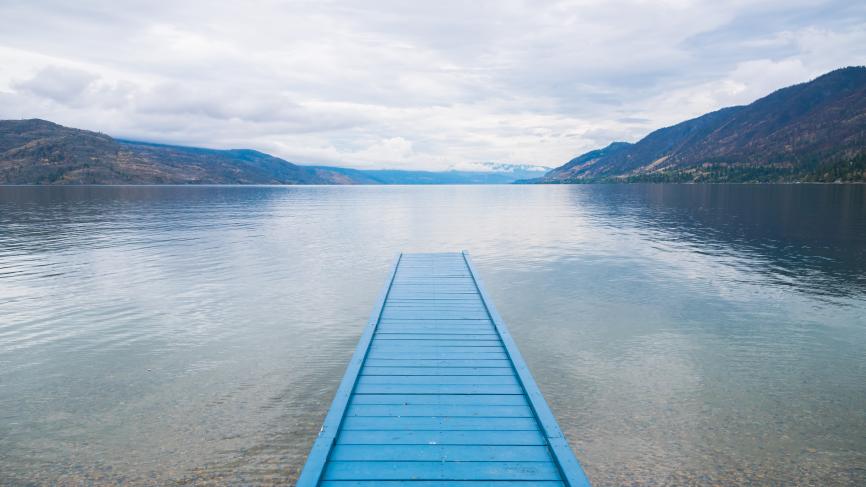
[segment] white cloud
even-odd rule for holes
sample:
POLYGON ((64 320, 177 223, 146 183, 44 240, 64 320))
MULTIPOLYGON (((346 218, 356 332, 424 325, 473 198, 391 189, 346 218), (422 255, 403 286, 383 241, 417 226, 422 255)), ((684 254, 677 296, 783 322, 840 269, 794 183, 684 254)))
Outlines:
POLYGON ((175 2, 155 5, 144 1, 115 2, 86 0, 74 3, 46 0, 0 3, 0 118, 38 117, 127 138, 216 147, 252 147, 296 161, 372 167, 438 168, 469 167, 482 161, 553 165, 614 140, 635 140, 655 128, 728 105, 746 103, 782 86, 806 80, 838 66, 866 63, 866 5, 856 2, 771 0, 767 2, 691 0, 464 1, 402 2, 396 0, 336 1, 175 2))

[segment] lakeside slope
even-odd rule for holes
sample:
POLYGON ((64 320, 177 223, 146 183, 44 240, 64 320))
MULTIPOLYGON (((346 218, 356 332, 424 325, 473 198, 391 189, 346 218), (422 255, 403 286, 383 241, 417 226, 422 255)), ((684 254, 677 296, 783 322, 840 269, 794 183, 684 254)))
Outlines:
POLYGON ((247 149, 220 150, 115 139, 102 133, 66 127, 40 119, 23 120, 0 120, 0 184, 31 184, 40 185, 73 184, 322 184, 330 185, 378 184, 508 184, 517 180, 543 176, 549 168, 537 166, 503 164, 490 162, 477 164, 478 170, 425 171, 386 169, 354 169, 337 167, 299 165, 259 151, 247 149))
POLYGON ((615 142, 604 148, 588 152, 549 172, 542 178, 522 182, 545 183, 633 182, 833 182, 837 181, 866 182, 866 67, 849 67, 830 72, 811 81, 781 89, 748 105, 725 108, 651 133, 636 143, 615 142))
POLYGON ((0 184, 350 184, 363 183, 347 175, 321 168, 307 168, 255 150, 219 150, 119 140, 101 133, 65 127, 45 120, 0 120, 0 184))

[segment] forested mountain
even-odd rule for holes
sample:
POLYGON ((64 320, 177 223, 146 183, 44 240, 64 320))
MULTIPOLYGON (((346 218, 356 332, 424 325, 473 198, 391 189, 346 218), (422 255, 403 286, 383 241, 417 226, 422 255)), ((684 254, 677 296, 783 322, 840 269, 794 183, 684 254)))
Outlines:
POLYGON ((651 133, 636 143, 616 142, 603 149, 588 152, 551 171, 535 182, 562 183, 635 181, 716 182, 833 181, 866 181, 866 67, 850 67, 831 72, 809 82, 781 89, 748 105, 725 108, 651 133))
POLYGON ((218 150, 117 140, 105 134, 65 127, 42 119, 0 121, 0 184, 350 184, 358 182, 347 175, 319 168, 307 168, 255 150, 218 150))

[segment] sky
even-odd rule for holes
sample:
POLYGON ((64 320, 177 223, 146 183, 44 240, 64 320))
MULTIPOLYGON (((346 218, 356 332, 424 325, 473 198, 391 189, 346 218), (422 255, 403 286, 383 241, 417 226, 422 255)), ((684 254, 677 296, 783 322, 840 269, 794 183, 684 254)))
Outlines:
POLYGON ((618 141, 635 141, 653 130, 729 105, 746 104, 781 87, 805 81, 839 67, 866 64, 866 1, 745 0, 415 1, 242 1, 189 0, 180 2, 0 0, 0 119, 39 118, 128 139, 218 148, 253 148, 299 163, 368 168, 433 169, 477 169, 482 162, 557 166, 579 154, 618 141))

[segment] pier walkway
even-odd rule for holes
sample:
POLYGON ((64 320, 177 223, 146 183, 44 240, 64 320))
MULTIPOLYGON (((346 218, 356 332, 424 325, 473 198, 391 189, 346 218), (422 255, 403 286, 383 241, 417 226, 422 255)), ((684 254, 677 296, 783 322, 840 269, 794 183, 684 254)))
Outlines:
POLYGON ((302 487, 427 486, 590 486, 588 481, 566 441, 506 327, 494 309, 465 253, 402 254, 397 260, 386 285, 356 349, 320 433, 310 453, 297 485, 302 487))

